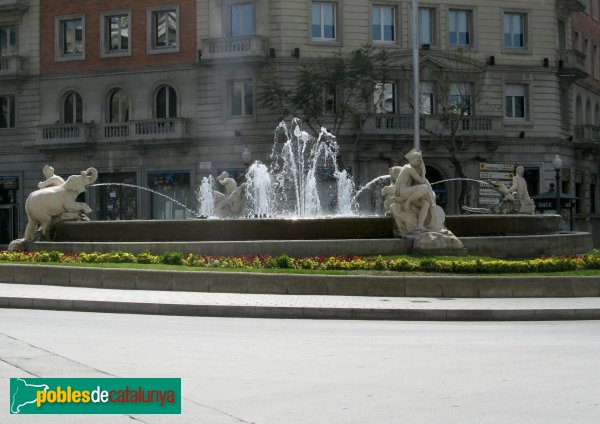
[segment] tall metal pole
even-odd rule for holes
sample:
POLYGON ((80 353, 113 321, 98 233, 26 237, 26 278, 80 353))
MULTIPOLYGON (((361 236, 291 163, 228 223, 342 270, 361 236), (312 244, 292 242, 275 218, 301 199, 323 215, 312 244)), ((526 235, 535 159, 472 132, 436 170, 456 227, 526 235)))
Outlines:
POLYGON ((420 123, 420 97, 419 93, 420 89, 419 62, 419 42, 418 19, 418 0, 412 0, 412 45, 413 79, 413 93, 414 115, 414 147, 416 150, 420 150, 420 135, 419 131, 420 123))

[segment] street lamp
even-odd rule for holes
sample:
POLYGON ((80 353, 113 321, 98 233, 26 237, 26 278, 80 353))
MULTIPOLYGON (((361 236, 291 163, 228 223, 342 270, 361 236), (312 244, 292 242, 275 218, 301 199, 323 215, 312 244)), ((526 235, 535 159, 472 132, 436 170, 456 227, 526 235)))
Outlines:
POLYGON ((252 157, 251 151, 249 149, 247 145, 246 145, 241 155, 242 160, 245 164, 247 168, 250 163, 251 163, 252 157))
POLYGON ((556 188, 556 211, 558 215, 561 215, 560 210, 560 171, 562 167, 563 161, 557 153, 552 162, 553 166, 555 170, 556 188))

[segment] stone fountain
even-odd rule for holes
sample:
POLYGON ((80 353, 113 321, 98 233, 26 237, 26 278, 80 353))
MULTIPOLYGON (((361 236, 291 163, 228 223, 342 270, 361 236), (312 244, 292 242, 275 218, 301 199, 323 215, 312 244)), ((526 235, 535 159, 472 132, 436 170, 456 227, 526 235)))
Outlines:
MULTIPOLYGON (((238 185, 227 173, 204 179, 198 191, 199 207, 195 215, 202 217, 219 216, 226 219, 149 220, 85 222, 80 214, 90 213, 86 204, 74 202, 75 197, 94 181, 97 174, 93 167, 61 183, 53 173, 40 186, 50 185, 32 193, 25 204, 29 222, 25 238, 11 247, 25 250, 98 251, 122 250, 134 253, 175 251, 213 255, 270 255, 287 254, 291 256, 334 255, 393 255, 411 253, 460 255, 465 253, 503 257, 518 257, 580 253, 592 249, 591 235, 587 233, 559 233, 559 215, 501 214, 446 216, 435 200, 435 195, 426 176, 422 153, 414 149, 406 154, 407 165, 390 168, 391 185, 383 188, 386 216, 365 216, 356 212, 354 183, 339 161, 336 138, 324 130, 315 139, 303 131, 299 120, 293 120, 290 125, 282 122, 277 128, 269 165, 257 162, 250 166, 244 183, 238 185)), ((505 186, 506 196, 515 196, 505 186)))

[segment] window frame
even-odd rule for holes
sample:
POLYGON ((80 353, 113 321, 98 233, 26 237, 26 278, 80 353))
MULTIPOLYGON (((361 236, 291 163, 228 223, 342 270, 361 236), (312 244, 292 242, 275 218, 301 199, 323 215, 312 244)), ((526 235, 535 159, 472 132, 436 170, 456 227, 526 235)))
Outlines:
POLYGON ((165 5, 147 8, 147 54, 154 54, 175 53, 180 51, 180 35, 181 31, 180 16, 180 10, 179 5, 175 4, 176 5, 165 5), (175 45, 161 46, 156 46, 156 29, 154 16, 160 12, 175 11, 176 33, 176 38, 175 45))
POLYGON ((436 101, 436 87, 434 81, 426 80, 421 80, 419 87, 419 112, 421 115, 430 116, 435 115, 437 110, 436 101), (425 94, 428 94, 430 97, 430 101, 431 105, 430 106, 431 110, 429 114, 425 113, 423 110, 423 104, 422 99, 425 94), (423 94, 423 89, 424 85, 431 86, 431 92, 423 94))
MULTIPOLYGON (((0 94, 0 99, 5 98, 12 98, 12 110, 9 109, 9 112, 13 112, 9 116, 8 120, 9 126, 5 127, 0 127, 0 131, 13 130, 17 129, 17 105, 16 94, 12 93, 7 93, 3 94, 0 94), (10 125, 11 121, 13 124, 13 126, 10 125)), ((9 101, 8 105, 11 106, 9 101)), ((1 107, 0 110, 1 113, 1 107)))
MULTIPOLYGON (((447 43, 450 48, 455 49, 468 48, 475 49, 475 13, 474 9, 468 8, 449 8, 447 16, 447 43), (451 28, 450 25, 450 14, 454 12, 454 13, 461 12, 465 12, 467 15, 467 34, 468 40, 467 44, 461 44, 459 41, 460 35, 460 31, 457 31, 457 42, 453 44, 450 41, 451 28)), ((459 22, 457 18, 457 30, 458 28, 459 22)))
POLYGON ((321 45, 325 44, 330 45, 341 45, 342 41, 341 22, 340 16, 342 15, 341 4, 339 1, 319 1, 311 0, 308 10, 308 34, 309 44, 317 45, 321 45), (314 38, 312 32, 312 9, 314 4, 331 4, 334 8, 334 16, 333 20, 334 30, 334 38, 314 38))
POLYGON ((74 14, 55 17, 55 61, 59 62, 62 61, 74 61, 85 60, 86 54, 86 31, 85 14, 74 14), (69 21, 73 21, 75 20, 81 20, 82 32, 82 38, 81 42, 82 48, 82 52, 72 54, 64 53, 64 45, 65 37, 63 23, 69 21))
POLYGON ((419 28, 421 28, 421 16, 420 11, 426 9, 431 11, 430 21, 431 33, 430 35, 431 39, 431 43, 425 43, 421 42, 421 33, 418 34, 419 38, 419 45, 421 46, 425 44, 436 47, 440 45, 439 38, 440 29, 439 20, 439 15, 440 17, 439 9, 437 6, 429 4, 420 4, 419 7, 418 18, 419 28))
POLYGON ((226 95, 227 103, 227 117, 235 119, 239 119, 256 118, 256 85, 255 78, 251 77, 232 77, 227 79, 227 91, 226 95), (242 90, 241 94, 242 94, 241 102, 242 114, 233 114, 233 91, 235 82, 247 82, 249 81, 252 85, 252 113, 245 113, 245 90, 242 90))
POLYGON ((530 23, 531 15, 531 10, 515 9, 502 9, 501 18, 501 42, 502 52, 514 54, 531 54, 530 32, 531 22, 530 23), (521 15, 523 20, 523 46, 521 47, 506 46, 504 36, 505 35, 504 26, 505 19, 507 15, 521 15))
POLYGON ((252 35, 256 35, 257 31, 256 12, 256 2, 253 0, 230 0, 228 1, 224 1, 223 6, 223 12, 222 16, 223 24, 223 35, 227 37, 247 37, 252 35), (233 7, 243 5, 245 4, 250 4, 252 7, 252 30, 250 34, 233 35, 232 28, 232 13, 233 7))
POLYGON ((451 106, 456 103, 451 100, 454 97, 458 97, 461 102, 463 98, 468 97, 469 106, 468 110, 464 111, 463 116, 475 116, 475 106, 474 102, 473 95, 474 90, 473 83, 469 81, 454 81, 449 84, 448 89, 448 96, 447 100, 449 109, 453 107, 451 106), (456 87, 462 87, 468 87, 468 93, 461 93, 459 88, 456 90, 453 89, 456 87))
POLYGON ((384 110, 382 112, 378 112, 377 109, 380 105, 376 101, 375 96, 372 101, 373 113, 380 115, 395 115, 399 113, 398 106, 399 106, 398 95, 398 85, 396 81, 387 81, 383 83, 381 82, 376 82, 373 91, 374 97, 377 90, 379 85, 383 86, 384 90, 382 94, 385 93, 385 85, 391 85, 392 103, 393 107, 393 111, 389 112, 384 110))
MULTIPOLYGON (((18 55, 19 47, 19 28, 17 24, 13 23, 8 23, 0 25, 0 30, 11 28, 14 28, 15 38, 15 45, 14 45, 12 50, 13 50, 10 54, 3 56, 0 55, 0 57, 9 57, 13 56, 18 55)), ((8 44, 10 48, 10 36, 6 39, 8 39, 8 44)), ((0 48, 1 50, 1 45, 0 48)))
POLYGON ((73 89, 69 89, 63 94, 61 98, 60 111, 61 116, 60 117, 62 124, 71 124, 73 125, 85 122, 84 121, 85 107, 83 100, 83 98, 78 91, 73 89), (81 122, 77 122, 77 118, 76 105, 74 109, 75 113, 75 118, 74 122, 66 122, 65 106, 68 97, 73 95, 76 94, 79 98, 81 106, 81 122))
MULTIPOLYGON (((107 94, 106 99, 106 123, 111 124, 124 124, 130 121, 132 116, 131 110, 132 100, 127 90, 120 86, 115 86, 110 89, 107 94), (121 91, 123 93, 127 96, 127 120, 112 121, 112 97, 117 91, 121 91)), ((122 110, 119 110, 119 115, 121 115, 122 110)), ((119 106, 122 104, 119 102, 119 106)))
MULTIPOLYGON (((512 81, 508 80, 503 83, 502 92, 503 120, 506 125, 516 125, 531 124, 531 87, 528 82, 520 81, 512 81), (522 86, 524 91, 524 117, 509 117, 506 115, 507 107, 507 89, 511 86, 522 86)), ((513 98, 517 96, 509 96, 513 98)), ((514 112, 514 105, 513 107, 513 114, 514 112)))
MULTIPOLYGON (((399 35, 400 31, 398 31, 399 27, 398 8, 395 4, 383 2, 375 2, 370 4, 370 13, 369 17, 370 31, 370 39, 372 43, 377 45, 381 47, 398 45, 399 41, 399 35), (374 8, 380 8, 391 9, 392 13, 393 33, 392 32, 393 40, 382 40, 384 39, 376 40, 373 36, 373 32, 374 20, 373 22, 374 8)), ((380 32, 383 33, 383 24, 380 32)))
POLYGON ((131 56, 132 48, 132 22, 131 18, 132 14, 130 9, 118 10, 100 13, 100 37, 101 49, 100 56, 104 58, 109 57, 118 57, 131 56), (122 16, 126 15, 128 19, 128 46, 127 50, 121 49, 114 51, 110 51, 110 25, 108 25, 108 19, 113 16, 122 16))
POLYGON ((179 117, 180 106, 179 103, 179 93, 172 84, 164 83, 157 86, 154 91, 153 98, 153 119, 175 119, 179 117), (158 116, 158 97, 159 93, 163 88, 167 89, 165 100, 166 104, 165 103, 167 114, 168 116, 162 118, 158 116), (169 89, 173 90, 175 97, 175 106, 176 110, 175 116, 170 116, 170 98, 169 89))

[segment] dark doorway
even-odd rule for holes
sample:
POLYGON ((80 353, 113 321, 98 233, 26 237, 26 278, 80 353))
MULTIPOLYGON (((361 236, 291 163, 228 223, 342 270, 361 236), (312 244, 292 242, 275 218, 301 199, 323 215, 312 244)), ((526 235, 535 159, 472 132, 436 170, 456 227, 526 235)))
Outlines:
POLYGON ((446 210, 446 206, 448 201, 448 190, 447 183, 433 184, 446 178, 436 169, 432 167, 426 165, 426 175, 427 179, 432 185, 433 190, 436 195, 436 204, 446 210))
MULTIPOLYGON (((137 219, 137 188, 115 185, 97 187, 98 198, 96 214, 98 220, 130 220, 137 219)), ((98 175, 98 183, 113 183, 136 184, 136 173, 106 173, 98 175)))

